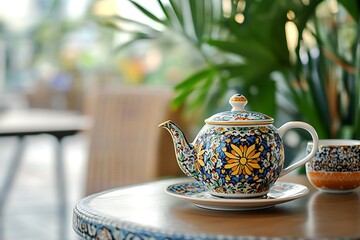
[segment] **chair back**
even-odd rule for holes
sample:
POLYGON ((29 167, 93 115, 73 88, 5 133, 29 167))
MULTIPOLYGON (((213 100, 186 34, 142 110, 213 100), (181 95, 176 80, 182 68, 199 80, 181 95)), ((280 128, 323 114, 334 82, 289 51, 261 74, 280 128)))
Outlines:
POLYGON ((90 138, 86 187, 86 195, 101 191, 107 189, 125 185, 144 182, 154 180, 159 178, 182 175, 176 161, 171 138, 166 131, 158 128, 158 124, 171 118, 177 121, 181 119, 179 112, 170 111, 170 103, 173 95, 171 90, 167 89, 140 87, 132 88, 125 88, 113 90, 103 90, 96 93, 93 102, 91 109, 91 115, 93 115, 94 123, 92 130, 89 134, 90 138))

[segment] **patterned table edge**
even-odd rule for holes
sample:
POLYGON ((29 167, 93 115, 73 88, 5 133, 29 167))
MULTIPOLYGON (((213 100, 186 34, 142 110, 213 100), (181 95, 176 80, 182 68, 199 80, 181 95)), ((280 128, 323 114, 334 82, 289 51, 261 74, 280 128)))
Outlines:
MULTIPOLYGON (((94 198, 102 193, 95 194, 81 200, 73 209, 73 218, 72 225, 73 229, 82 239, 91 240, 196 240, 273 240, 278 240, 282 239, 287 240, 301 240, 314 239, 314 237, 291 237, 293 236, 283 237, 249 236, 214 235, 208 234, 188 234, 172 231, 168 231, 147 226, 144 226, 119 219, 115 219, 109 216, 103 215, 97 215, 95 210, 90 208, 87 204, 94 198)), ((317 240, 358 239, 351 237, 316 237, 317 240)))

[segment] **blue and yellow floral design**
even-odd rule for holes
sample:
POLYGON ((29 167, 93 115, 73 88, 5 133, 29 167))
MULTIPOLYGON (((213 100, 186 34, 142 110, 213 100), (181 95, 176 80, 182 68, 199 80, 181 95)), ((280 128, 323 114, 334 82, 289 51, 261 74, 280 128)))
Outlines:
POLYGON ((231 194, 256 194, 268 191, 278 177, 282 169, 283 161, 284 157, 282 140, 272 125, 257 127, 258 126, 238 127, 214 126, 208 125, 203 128, 194 144, 197 155, 195 162, 195 167, 199 174, 198 175, 207 188, 213 192, 231 194))
POLYGON ((224 150, 225 155, 229 158, 226 158, 227 163, 224 166, 225 169, 231 169, 231 175, 237 175, 241 174, 252 175, 254 169, 259 169, 261 168, 258 162, 260 159, 260 155, 263 148, 262 145, 258 151, 255 147, 255 143, 249 147, 241 145, 239 147, 233 144, 231 144, 231 148, 232 148, 231 152, 226 152, 226 148, 224 148, 225 152, 224 150))

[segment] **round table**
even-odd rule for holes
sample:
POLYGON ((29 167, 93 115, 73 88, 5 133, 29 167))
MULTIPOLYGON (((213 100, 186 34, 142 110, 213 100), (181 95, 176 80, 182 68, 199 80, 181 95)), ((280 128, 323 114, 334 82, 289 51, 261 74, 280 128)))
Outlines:
MULTIPOLYGON (((14 154, 7 169, 6 169, 3 183, 0 189, 0 221, 2 220, 5 204, 20 168, 27 141, 25 137, 35 135, 46 134, 54 137, 56 141, 55 150, 55 171, 56 185, 59 203, 59 228, 61 239, 66 238, 65 234, 68 230, 68 220, 67 209, 66 182, 64 168, 64 161, 63 156, 64 154, 62 140, 66 137, 74 135, 82 131, 86 131, 90 129, 92 125, 92 120, 87 116, 71 111, 46 109, 28 108, 20 109, 6 109, 0 112, 0 137, 5 137, 14 136, 18 138, 17 146, 14 150, 14 154)), ((0 231, 0 240, 2 237, 3 231, 0 231)))
POLYGON ((301 239, 318 238, 335 239, 348 238, 360 239, 360 188, 353 193, 335 194, 328 194, 317 191, 309 183, 306 176, 287 176, 277 181, 301 184, 309 188, 310 193, 303 197, 262 210, 234 211, 219 211, 200 208, 187 201, 168 194, 164 190, 168 185, 189 181, 189 179, 179 178, 161 180, 143 184, 119 188, 92 195, 81 200, 74 209, 73 220, 73 227, 76 233, 84 239, 175 239, 275 239, 301 239))

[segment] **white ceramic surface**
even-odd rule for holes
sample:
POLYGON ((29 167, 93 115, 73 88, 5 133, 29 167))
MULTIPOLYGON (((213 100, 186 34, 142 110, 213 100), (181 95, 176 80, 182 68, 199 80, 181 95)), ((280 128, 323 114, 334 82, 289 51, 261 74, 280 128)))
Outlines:
POLYGON ((210 194, 200 182, 190 182, 186 183, 175 184, 168 186, 165 190, 166 193, 189 202, 201 208, 225 211, 234 211, 255 210, 267 208, 283 203, 300 198, 308 194, 309 190, 306 186, 294 183, 276 182, 267 195, 261 198, 243 199, 217 197, 210 194))

